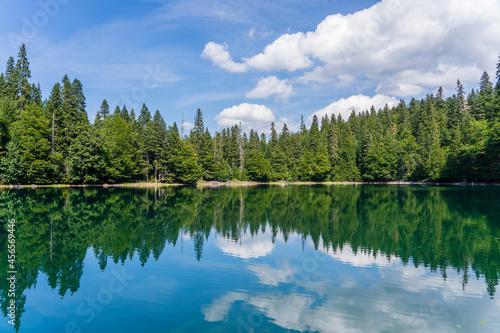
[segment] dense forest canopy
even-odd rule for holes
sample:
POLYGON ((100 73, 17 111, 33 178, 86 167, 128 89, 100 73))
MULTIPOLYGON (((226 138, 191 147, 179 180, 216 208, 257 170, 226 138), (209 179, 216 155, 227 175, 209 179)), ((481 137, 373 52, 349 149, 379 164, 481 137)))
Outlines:
POLYGON ((204 125, 202 112, 198 108, 193 129, 188 136, 181 138, 177 124, 167 125, 158 110, 153 113, 144 104, 140 111, 117 106, 112 113, 107 101, 103 101, 93 124, 89 122, 82 82, 64 76, 61 82, 55 84, 47 100, 42 100, 40 86, 29 82, 31 75, 25 45, 21 45, 16 61, 12 56, 8 59, 5 72, 0 74, 0 184, 109 183, 147 181, 193 183, 199 180, 310 181, 391 181, 399 180, 430 181, 500 181, 500 59, 497 68, 495 85, 486 71, 481 77, 479 87, 467 94, 461 82, 457 80, 457 93, 449 97, 444 97, 442 88, 420 100, 413 99, 408 103, 402 100, 397 107, 378 110, 373 108, 357 114, 353 111, 348 119, 325 115, 320 119, 314 115, 311 127, 307 129, 303 120, 298 133, 291 132, 286 124, 278 130, 272 122, 269 139, 253 130, 245 134, 238 123, 212 135, 204 125))

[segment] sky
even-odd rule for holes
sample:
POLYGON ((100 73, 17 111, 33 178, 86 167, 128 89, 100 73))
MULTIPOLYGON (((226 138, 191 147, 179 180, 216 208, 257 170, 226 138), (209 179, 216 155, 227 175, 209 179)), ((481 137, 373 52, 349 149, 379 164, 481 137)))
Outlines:
POLYGON ((107 100, 112 110, 118 105, 138 111, 144 102, 152 113, 158 109, 168 125, 184 122, 185 135, 192 126, 196 110, 202 109, 206 126, 213 132, 240 122, 245 130, 252 128, 260 132, 268 132, 272 121, 279 131, 285 122, 293 130, 297 130, 302 115, 308 125, 314 115, 341 114, 345 119, 354 109, 357 113, 372 107, 396 106, 401 99, 422 98, 442 86, 446 97, 455 93, 457 79, 461 80, 468 91, 477 87, 482 73, 486 70, 494 83, 500 47, 500 0, 415 0, 349 1, 329 0, 111 0, 107 1, 89 0, 0 0, 0 65, 6 63, 9 56, 16 56, 22 42, 26 44, 33 82, 40 83, 44 99, 48 97, 52 88, 65 74, 82 82, 87 100, 87 111, 92 121, 103 100, 107 100))

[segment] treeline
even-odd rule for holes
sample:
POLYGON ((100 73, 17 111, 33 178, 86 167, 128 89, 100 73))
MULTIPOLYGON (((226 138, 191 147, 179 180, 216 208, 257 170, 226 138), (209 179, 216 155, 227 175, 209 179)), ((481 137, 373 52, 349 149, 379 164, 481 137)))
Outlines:
POLYGON ((31 75, 24 45, 22 45, 16 60, 10 57, 5 72, 0 74, 0 182, 5 184, 32 183, 107 183, 149 181, 193 183, 199 180, 312 181, 392 181, 396 180, 467 181, 500 182, 500 60, 497 69, 495 87, 486 71, 481 77, 479 87, 467 94, 459 80, 456 95, 445 98, 442 88, 421 100, 412 99, 409 104, 402 100, 397 107, 378 110, 374 108, 357 114, 353 112, 347 120, 332 116, 314 117, 311 127, 307 129, 302 118, 299 132, 291 132, 285 124, 281 130, 272 123, 269 138, 252 130, 247 134, 236 124, 212 135, 204 125, 202 112, 198 109, 193 129, 185 137, 181 137, 177 123, 167 126, 158 110, 152 114, 144 104, 138 112, 117 106, 112 113, 106 99, 102 104, 92 125, 88 119, 82 85, 78 79, 71 80, 66 76, 54 86, 48 99, 42 101, 40 87, 29 82, 31 75))

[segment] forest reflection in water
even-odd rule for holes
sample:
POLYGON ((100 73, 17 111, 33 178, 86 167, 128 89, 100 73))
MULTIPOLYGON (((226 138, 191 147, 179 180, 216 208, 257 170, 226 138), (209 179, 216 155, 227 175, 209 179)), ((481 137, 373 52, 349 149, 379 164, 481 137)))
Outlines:
MULTIPOLYGON (((471 188, 449 187, 361 186, 265 186, 210 189, 199 189, 190 187, 172 188, 62 188, 5 190, 0 193, 0 209, 5 219, 16 219, 16 237, 18 278, 16 327, 19 329, 26 299, 26 291, 34 287, 40 274, 46 275, 48 285, 62 297, 76 293, 80 288, 87 253, 91 248, 101 270, 113 263, 124 263, 136 256, 143 266, 161 257, 167 247, 183 246, 183 237, 188 238, 193 249, 187 252, 200 262, 211 258, 203 251, 207 242, 214 242, 225 254, 245 260, 266 256, 272 252, 276 238, 280 237, 286 243, 290 237, 299 237, 301 241, 337 260, 361 266, 375 262, 382 266, 396 260, 402 266, 428 267, 446 280, 451 271, 460 276, 462 287, 466 291, 471 276, 483 279, 486 292, 494 299, 500 271, 500 218, 498 212, 500 189, 492 187, 471 188)), ((249 265, 250 270, 270 286, 280 284, 279 273, 266 265, 249 265), (268 280, 274 274, 277 281, 268 280)), ((246 301, 265 309, 266 299, 252 299, 243 292, 236 290, 225 293, 216 303, 246 301)), ((0 272, 0 294, 3 314, 7 314, 8 284, 6 270, 0 272)), ((207 321, 215 321, 221 317, 207 305, 202 310, 207 321)), ((7 258, 7 238, 5 231, 0 238, 0 258, 7 258)))

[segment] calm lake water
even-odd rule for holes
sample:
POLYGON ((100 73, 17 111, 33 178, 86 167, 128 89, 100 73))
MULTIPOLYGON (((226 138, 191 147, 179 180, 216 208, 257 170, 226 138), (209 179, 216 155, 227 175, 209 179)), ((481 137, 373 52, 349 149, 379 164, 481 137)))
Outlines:
MULTIPOLYGON (((126 332, 484 332, 500 332, 499 274, 500 270, 500 188, 485 187, 288 186, 227 188, 198 190, 194 188, 122 189, 41 189, 5 190, 0 193, 0 209, 3 220, 16 219, 17 278, 15 327, 21 332, 75 333, 126 332)), ((0 318, 0 332, 12 332, 16 329, 8 323, 7 232, 3 230, 0 236, 0 298, 3 314, 0 318)))

